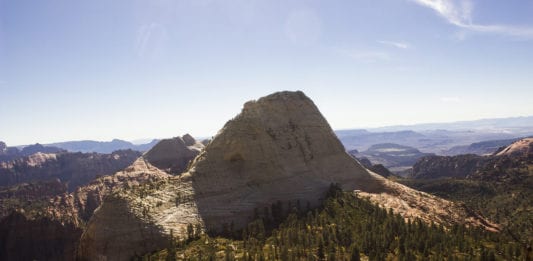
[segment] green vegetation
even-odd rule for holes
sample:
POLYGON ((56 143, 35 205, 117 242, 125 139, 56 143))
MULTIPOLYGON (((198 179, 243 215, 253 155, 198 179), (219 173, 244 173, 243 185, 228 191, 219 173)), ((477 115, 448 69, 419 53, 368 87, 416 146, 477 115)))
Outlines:
POLYGON ((241 231, 228 230, 229 234, 223 237, 213 237, 203 234, 195 233, 196 229, 191 228, 188 238, 184 240, 173 239, 170 248, 144 256, 142 260, 526 260, 527 250, 501 233, 493 233, 474 228, 466 228, 458 225, 447 228, 431 224, 425 224, 419 220, 407 221, 390 210, 384 210, 364 199, 358 198, 351 193, 342 192, 339 187, 332 185, 322 208, 309 211, 299 211, 295 206, 275 229, 269 230, 267 224, 271 221, 269 217, 258 218, 241 231))
POLYGON ((531 247, 533 239, 533 164, 523 159, 516 159, 501 157, 488 164, 473 176, 465 179, 442 178, 438 179, 398 179, 397 181, 415 189, 430 193, 456 202, 462 202, 470 209, 501 225, 503 233, 512 240, 526 247, 531 247))

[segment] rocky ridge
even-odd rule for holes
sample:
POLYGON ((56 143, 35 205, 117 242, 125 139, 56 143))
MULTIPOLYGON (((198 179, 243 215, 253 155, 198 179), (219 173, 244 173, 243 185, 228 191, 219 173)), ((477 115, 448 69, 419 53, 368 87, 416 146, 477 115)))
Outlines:
POLYGON ((510 174, 507 170, 515 168, 523 168, 527 169, 529 165, 533 164, 533 138, 526 138, 517 141, 505 147, 501 148, 492 155, 482 156, 471 154, 451 156, 431 156, 421 158, 413 167, 410 177, 417 179, 457 178, 470 178, 490 180, 498 180, 507 179, 510 174))
POLYGON ((58 179, 67 185, 69 191, 74 191, 79 187, 87 184, 98 176, 110 175, 131 165, 141 154, 138 152, 130 150, 124 150, 114 152, 109 154, 87 153, 72 153, 68 152, 54 153, 45 153, 39 152, 13 160, 4 162, 0 162, 0 186, 11 186, 23 183, 54 180, 58 179))

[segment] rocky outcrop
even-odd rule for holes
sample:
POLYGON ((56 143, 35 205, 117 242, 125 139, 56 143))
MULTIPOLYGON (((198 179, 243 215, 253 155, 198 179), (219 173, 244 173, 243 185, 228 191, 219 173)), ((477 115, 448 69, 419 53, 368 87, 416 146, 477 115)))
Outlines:
POLYGON ((145 153, 143 157, 153 165, 169 173, 176 174, 181 174, 186 168, 191 160, 197 156, 204 147, 202 143, 197 142, 191 135, 187 134, 182 137, 177 137, 170 139, 164 139, 157 143, 152 149, 145 153))
POLYGON ((1 141, 0 142, 0 155, 5 154, 6 152, 7 147, 6 143, 5 143, 1 141))
POLYGON ((533 158, 533 138, 524 138, 513 143, 501 150, 494 154, 497 156, 520 156, 533 158))
POLYGON ((149 252, 166 247, 171 233, 182 239, 187 237, 186 228, 191 226, 214 233, 220 232, 226 225, 238 230, 248 223, 258 211, 270 206, 276 202, 300 202, 311 207, 318 206, 331 183, 340 183, 345 190, 358 192, 376 202, 384 198, 395 210, 407 218, 421 217, 425 220, 435 220, 446 225, 457 223, 489 227, 453 203, 400 185, 368 171, 348 154, 312 101, 301 92, 279 92, 245 104, 240 114, 226 124, 206 147, 194 160, 186 172, 181 175, 162 181, 149 183, 114 193, 106 199, 90 220, 80 243, 80 256, 92 260, 127 260, 137 254, 149 252), (447 212, 428 207, 435 202, 449 207, 447 212))

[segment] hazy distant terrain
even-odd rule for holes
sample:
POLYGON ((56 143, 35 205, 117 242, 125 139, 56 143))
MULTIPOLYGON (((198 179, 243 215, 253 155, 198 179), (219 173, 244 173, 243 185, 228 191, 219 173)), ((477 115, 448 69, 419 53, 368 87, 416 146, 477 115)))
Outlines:
POLYGON ((335 132, 348 151, 355 149, 361 151, 367 150, 373 145, 383 143, 395 143, 401 145, 413 147, 425 153, 434 153, 440 155, 453 155, 466 152, 471 153, 476 153, 476 145, 472 148, 468 149, 467 147, 474 143, 490 141, 496 141, 478 145, 479 153, 487 153, 491 148, 499 145, 504 146, 519 138, 533 135, 533 116, 525 117, 494 119, 448 123, 423 124, 385 127, 365 130, 360 129, 348 130, 339 130, 335 132))
POLYGON ((348 152, 359 159, 367 158, 373 165, 380 164, 394 172, 406 170, 414 165, 417 161, 419 159, 425 156, 430 156, 435 154, 421 152, 417 149, 412 147, 400 145, 392 143, 382 143, 373 145, 368 150, 363 151, 352 150, 348 152))
POLYGON ((134 144, 130 142, 122 140, 116 139, 111 140, 113 141, 95 141, 91 140, 75 141, 70 141, 48 144, 47 145, 67 150, 73 152, 85 152, 110 153, 117 150, 122 150, 129 149, 138 151, 143 152, 148 150, 152 148, 159 140, 155 139, 148 143, 144 144, 134 144))

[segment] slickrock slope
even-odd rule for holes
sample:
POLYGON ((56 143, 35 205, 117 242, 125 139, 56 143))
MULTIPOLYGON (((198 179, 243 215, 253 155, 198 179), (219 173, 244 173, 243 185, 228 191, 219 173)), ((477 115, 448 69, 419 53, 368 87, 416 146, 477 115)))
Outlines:
POLYGON ((88 260, 127 260, 136 255, 167 247, 171 231, 181 239, 185 238, 187 225, 199 226, 213 232, 220 231, 224 225, 232 224, 238 230, 251 220, 256 210, 260 211, 278 201, 285 203, 289 201, 317 206, 331 183, 340 183, 344 190, 357 190, 374 199, 384 197, 391 199, 399 198, 393 207, 407 218, 418 216, 425 219, 452 223, 484 224, 478 221, 471 222, 470 215, 463 209, 450 202, 410 189, 369 172, 347 153, 313 102, 301 92, 279 92, 245 104, 241 114, 228 122, 191 164, 187 172, 177 177, 117 192, 106 199, 91 219, 81 240, 80 255, 88 260), (432 204, 443 204, 451 207, 444 211, 428 208, 432 204), (460 211, 457 215, 452 211, 460 211))
POLYGON ((384 185, 390 189, 385 193, 370 193, 363 191, 356 191, 357 196, 363 198, 367 198, 372 202, 386 209, 392 209, 406 219, 414 220, 416 217, 428 223, 441 224, 445 226, 452 224, 464 224, 468 226, 473 226, 480 227, 493 232, 499 231, 499 226, 487 220, 477 213, 473 212, 462 204, 458 204, 429 194, 424 192, 418 191, 401 184, 394 182, 374 173, 370 173, 378 179, 381 179, 384 185))
POLYGON ((146 184, 126 191, 121 191, 107 197, 102 205, 91 218, 86 230, 82 236, 78 254, 80 260, 129 260, 135 256, 142 255, 151 251, 167 247, 172 233, 184 240, 188 224, 201 225, 202 223, 192 196, 193 192, 190 177, 187 173, 183 176, 146 184))
POLYGON ((187 134, 182 137, 177 137, 170 139, 166 139, 162 140, 157 144, 143 156, 147 160, 153 165, 169 173, 176 174, 181 174, 186 168, 190 161, 196 157, 204 147, 203 143, 197 142, 191 135, 187 134))

